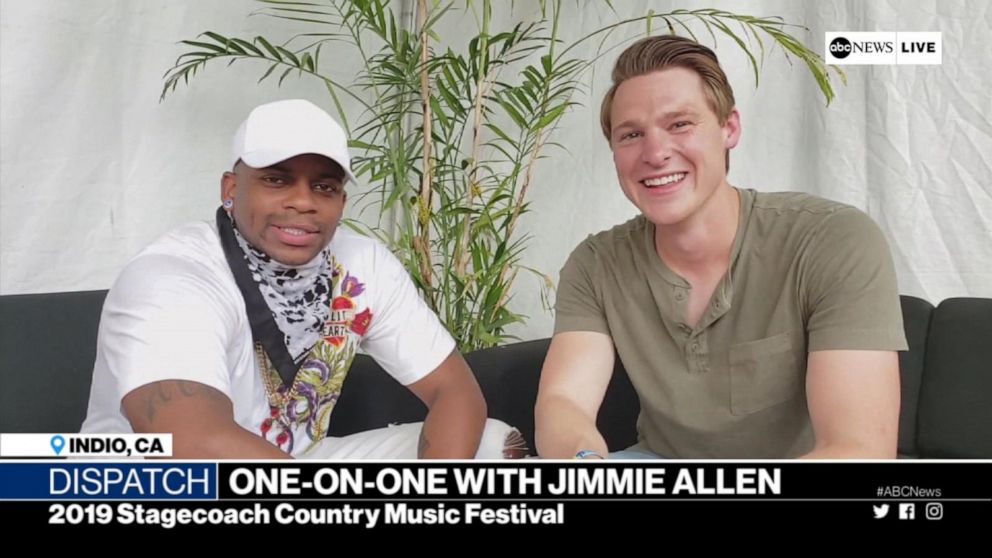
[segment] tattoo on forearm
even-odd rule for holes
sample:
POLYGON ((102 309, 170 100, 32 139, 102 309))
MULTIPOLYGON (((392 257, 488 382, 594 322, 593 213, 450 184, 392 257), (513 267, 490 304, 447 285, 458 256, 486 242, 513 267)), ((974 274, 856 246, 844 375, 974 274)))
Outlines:
POLYGON ((422 428, 419 439, 418 446, 418 458, 422 458, 430 446, 430 442, 428 440, 426 436, 426 428, 422 428))
POLYGON ((146 417, 149 422, 153 422, 162 407, 177 398, 188 398, 197 397, 223 401, 226 397, 214 389, 196 382, 177 380, 160 382, 154 386, 154 390, 146 398, 146 417))

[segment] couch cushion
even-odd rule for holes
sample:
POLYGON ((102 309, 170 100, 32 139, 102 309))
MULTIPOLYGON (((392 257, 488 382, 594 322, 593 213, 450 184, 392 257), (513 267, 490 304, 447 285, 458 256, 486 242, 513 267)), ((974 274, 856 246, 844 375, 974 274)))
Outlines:
POLYGON ((537 452, 534 440, 534 412, 541 368, 550 343, 550 339, 540 339, 470 352, 466 355, 466 359, 476 376, 487 402, 489 416, 503 421, 517 428, 523 435, 532 454, 537 452))
MULTIPOLYGON (((472 352, 466 358, 476 375, 487 401, 490 417, 499 419, 518 428, 523 435, 532 453, 536 453, 534 413, 541 369, 551 341, 547 338, 472 352)), ((617 358, 613 374, 596 423, 611 451, 625 448, 637 442, 636 421, 639 411, 639 402, 619 358, 617 358)))
POLYGON ((899 351, 901 387, 901 404, 899 424, 898 454, 905 457, 918 457, 916 422, 920 385, 923 375, 926 343, 933 307, 929 302, 919 298, 908 296, 901 296, 901 302, 905 333, 909 347, 909 351, 899 351))
POLYGON ((70 433, 78 431, 85 417, 96 350, 96 343, 100 314, 107 291, 77 292, 0 296, 0 409, 0 432, 70 433))
POLYGON ((922 458, 992 458, 992 299, 970 298, 950 298, 940 303, 933 313, 929 331, 926 353, 926 372, 921 383, 917 424, 919 452, 922 458))

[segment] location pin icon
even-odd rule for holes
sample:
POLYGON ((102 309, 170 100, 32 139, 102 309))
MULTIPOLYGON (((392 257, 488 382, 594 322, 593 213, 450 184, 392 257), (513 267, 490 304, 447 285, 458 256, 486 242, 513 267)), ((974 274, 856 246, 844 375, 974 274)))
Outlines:
POLYGON ((52 437, 50 442, 52 449, 55 451, 56 455, 59 455, 65 445, 65 439, 60 435, 56 435, 52 437))

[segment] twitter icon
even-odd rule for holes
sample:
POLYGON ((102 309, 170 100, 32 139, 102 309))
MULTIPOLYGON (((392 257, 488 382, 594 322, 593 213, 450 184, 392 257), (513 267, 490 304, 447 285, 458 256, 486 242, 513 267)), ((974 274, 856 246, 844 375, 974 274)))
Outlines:
POLYGON ((874 518, 879 519, 886 517, 889 511, 889 504, 883 504, 880 506, 873 506, 874 518))

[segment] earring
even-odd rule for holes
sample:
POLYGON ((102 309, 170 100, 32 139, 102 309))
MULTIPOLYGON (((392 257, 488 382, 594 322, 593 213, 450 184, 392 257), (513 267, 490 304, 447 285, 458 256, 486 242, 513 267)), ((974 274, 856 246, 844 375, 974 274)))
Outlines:
POLYGON ((223 206, 227 209, 231 209, 233 206, 233 200, 229 198, 223 201, 223 206))

